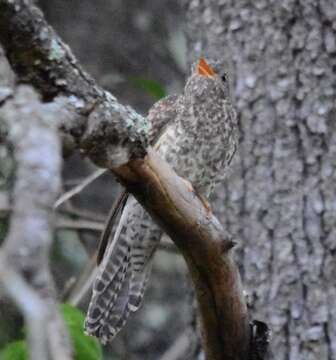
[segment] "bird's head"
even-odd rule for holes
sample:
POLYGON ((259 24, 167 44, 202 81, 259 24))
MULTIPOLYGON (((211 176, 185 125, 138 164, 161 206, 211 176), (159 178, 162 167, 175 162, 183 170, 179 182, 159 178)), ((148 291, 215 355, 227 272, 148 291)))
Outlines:
POLYGON ((223 66, 219 62, 213 61, 208 61, 201 57, 200 59, 192 68, 192 73, 187 82, 185 89, 185 96, 193 99, 198 102, 204 102, 213 99, 214 101, 218 98, 223 99, 230 99, 229 82, 227 74, 222 69, 223 66))

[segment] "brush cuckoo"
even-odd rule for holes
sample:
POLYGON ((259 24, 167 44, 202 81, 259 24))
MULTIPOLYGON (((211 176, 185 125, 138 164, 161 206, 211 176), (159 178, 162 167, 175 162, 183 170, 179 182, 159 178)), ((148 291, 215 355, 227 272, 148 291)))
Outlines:
MULTIPOLYGON (((151 139, 155 149, 174 169, 182 177, 188 180, 201 196, 208 197, 216 185, 223 180, 226 168, 230 162, 236 148, 237 134, 236 114, 231 103, 227 75, 222 71, 220 62, 208 62, 203 57, 193 67, 192 72, 186 83, 183 94, 170 96, 156 103, 147 115, 152 124, 151 139)), ((125 324, 130 314, 140 307, 150 275, 153 255, 158 246, 162 234, 161 230, 136 200, 129 194, 121 215, 119 223, 113 236, 109 234, 110 239, 93 285, 93 292, 85 323, 86 332, 99 338, 102 343, 110 342, 125 324)))

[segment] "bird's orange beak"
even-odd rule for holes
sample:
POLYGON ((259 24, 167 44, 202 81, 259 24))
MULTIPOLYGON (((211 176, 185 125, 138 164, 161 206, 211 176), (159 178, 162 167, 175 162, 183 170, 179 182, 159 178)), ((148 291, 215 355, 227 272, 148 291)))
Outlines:
POLYGON ((199 61, 196 69, 196 73, 199 75, 210 77, 212 77, 216 75, 215 71, 211 68, 203 57, 201 57, 199 61))

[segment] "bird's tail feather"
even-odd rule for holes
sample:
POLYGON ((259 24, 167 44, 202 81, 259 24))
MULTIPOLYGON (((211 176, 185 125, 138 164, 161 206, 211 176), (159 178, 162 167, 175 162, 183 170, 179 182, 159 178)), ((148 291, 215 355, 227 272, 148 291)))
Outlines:
POLYGON ((149 216, 137 202, 133 197, 129 197, 112 242, 108 248, 100 267, 99 273, 93 285, 93 292, 85 323, 85 329, 88 334, 98 337, 104 343, 111 341, 125 324, 131 312, 136 311, 141 305, 144 294, 151 271, 153 254, 159 242, 161 231, 151 220, 149 216))
POLYGON ((98 274, 93 284, 93 291, 84 326, 87 333, 99 338, 101 329, 106 321, 106 318, 113 307, 119 292, 126 277, 130 256, 130 248, 127 241, 127 237, 125 236, 126 228, 127 213, 124 213, 121 218, 112 242, 108 249, 102 262, 100 265, 98 274))
POLYGON ((85 329, 88 334, 101 338, 103 328, 107 321, 107 319, 115 306, 118 296, 122 291, 123 284, 128 283, 127 277, 130 273, 129 258, 130 253, 129 248, 123 262, 117 267, 113 266, 113 272, 110 272, 108 265, 94 283, 92 298, 90 302, 85 322, 85 329))
POLYGON ((104 293, 99 293, 94 296, 90 304, 86 320, 85 327, 88 334, 98 337, 103 344, 111 341, 115 336, 124 326, 131 313, 136 311, 141 306, 145 290, 147 286, 151 271, 152 265, 152 260, 144 267, 143 272, 139 273, 132 272, 131 262, 129 260, 125 262, 126 268, 121 269, 115 276, 116 283, 121 284, 120 288, 115 286, 115 282, 111 282, 106 288, 104 293), (105 301, 110 298, 110 301, 105 301))
POLYGON ((133 289, 135 285, 135 280, 129 268, 127 272, 124 280, 123 285, 119 293, 114 306, 110 312, 103 327, 102 328, 100 336, 102 342, 105 343, 111 341, 118 332, 123 328, 127 321, 131 313, 137 311, 141 305, 144 293, 150 274, 150 270, 151 266, 148 267, 143 275, 141 283, 139 283, 139 279, 137 279, 137 287, 140 286, 140 289, 133 295, 131 295, 133 289))
POLYGON ((131 269, 129 265, 122 283, 122 285, 118 292, 112 307, 106 310, 105 314, 105 318, 99 330, 99 336, 98 336, 103 344, 111 341, 114 337, 122 328, 126 322, 128 315, 124 315, 128 313, 128 300, 130 284, 131 274, 131 269))
POLYGON ((130 312, 134 312, 138 310, 141 306, 144 295, 150 276, 152 268, 153 258, 152 256, 150 259, 147 259, 146 264, 142 269, 141 272, 135 272, 133 269, 132 275, 129 294, 129 300, 128 307, 130 312))

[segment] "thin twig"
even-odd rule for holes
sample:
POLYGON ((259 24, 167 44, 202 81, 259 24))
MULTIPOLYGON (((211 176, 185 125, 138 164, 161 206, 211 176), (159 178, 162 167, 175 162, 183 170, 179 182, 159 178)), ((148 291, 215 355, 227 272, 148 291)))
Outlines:
POLYGON ((98 169, 87 177, 81 181, 81 183, 71 189, 60 196, 55 203, 53 207, 54 209, 55 210, 65 202, 72 198, 74 196, 81 192, 86 187, 106 172, 107 172, 107 169, 98 169))
POLYGON ((60 295, 60 300, 61 298, 63 303, 68 296, 71 291, 71 290, 74 286, 76 282, 76 278, 75 276, 71 276, 65 283, 62 291, 60 295))
POLYGON ((106 216, 102 213, 91 211, 87 209, 83 209, 75 207, 70 203, 66 203, 64 207, 58 209, 58 213, 72 216, 91 221, 104 222, 106 216))
POLYGON ((96 258, 94 257, 88 261, 83 271, 81 276, 72 290, 68 297, 67 301, 74 306, 78 306, 85 297, 88 294, 92 287, 93 282, 96 277, 98 269, 96 266, 96 258))
POLYGON ((56 225, 57 229, 63 229, 78 230, 100 232, 104 230, 104 223, 100 222, 91 221, 80 219, 75 220, 71 219, 66 219, 62 217, 61 218, 57 218, 56 225))
POLYGON ((178 360, 185 359, 186 356, 185 356, 188 349, 190 345, 190 334, 188 331, 179 335, 176 340, 173 344, 163 355, 160 359, 161 360, 178 360))

